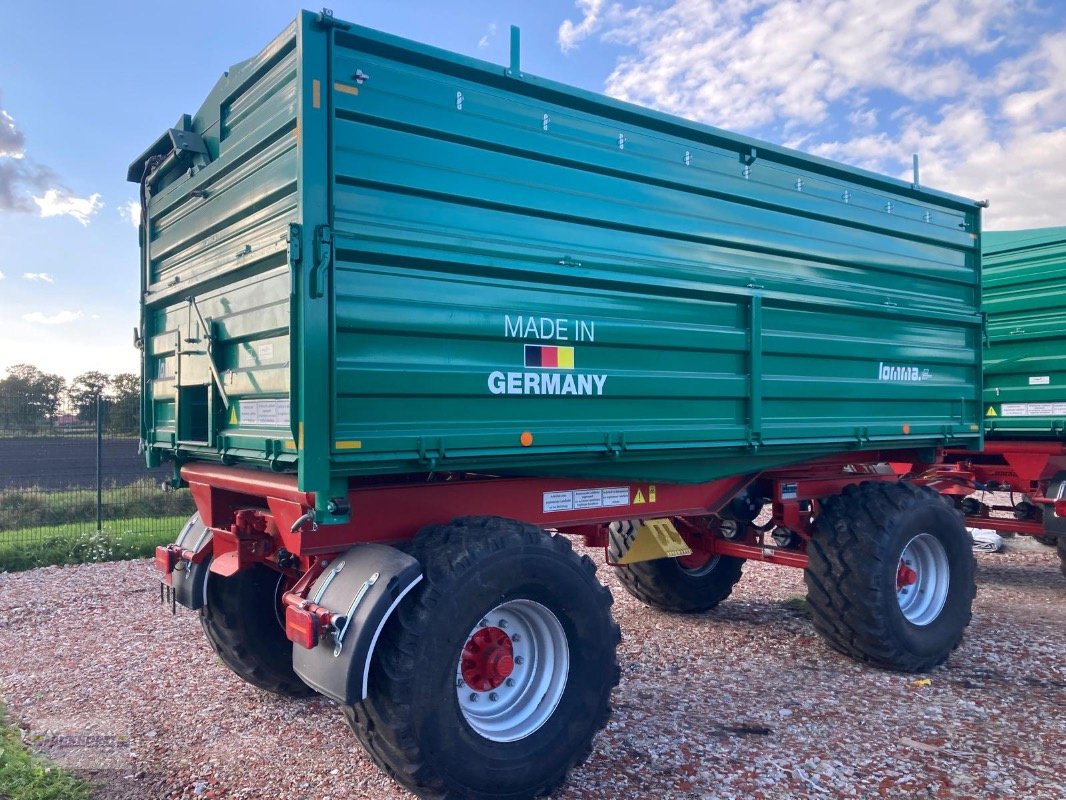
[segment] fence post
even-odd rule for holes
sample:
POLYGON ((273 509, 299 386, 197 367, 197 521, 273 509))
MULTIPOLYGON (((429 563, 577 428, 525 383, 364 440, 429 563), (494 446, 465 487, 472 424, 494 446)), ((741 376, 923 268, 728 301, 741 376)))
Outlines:
POLYGON ((101 406, 102 404, 102 393, 98 392, 96 399, 96 455, 95 460, 96 474, 96 528, 98 532, 102 530, 102 412, 101 406))

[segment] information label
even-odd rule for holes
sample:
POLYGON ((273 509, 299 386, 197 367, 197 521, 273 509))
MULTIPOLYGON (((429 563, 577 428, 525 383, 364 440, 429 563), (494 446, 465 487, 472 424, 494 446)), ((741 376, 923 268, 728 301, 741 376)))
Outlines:
POLYGON ((618 507, 630 505, 630 487, 610 487, 543 492, 543 513, 551 513, 567 511, 618 507))
POLYGON ((1006 403, 1001 406, 1001 417, 1035 417, 1066 416, 1066 402, 1054 402, 1050 403, 1006 403))
POLYGON ((290 404, 288 398, 275 398, 273 399, 243 399, 238 402, 239 420, 240 425, 254 425, 276 427, 290 427, 290 404))

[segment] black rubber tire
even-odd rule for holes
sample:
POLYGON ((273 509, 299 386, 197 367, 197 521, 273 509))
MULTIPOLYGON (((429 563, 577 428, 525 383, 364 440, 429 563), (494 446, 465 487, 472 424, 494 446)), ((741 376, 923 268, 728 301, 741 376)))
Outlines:
POLYGON ((972 543, 961 514, 932 489, 907 483, 868 482, 846 487, 842 494, 824 500, 808 550, 809 562, 805 576, 812 619, 817 630, 833 648, 860 661, 896 671, 922 672, 941 664, 960 643, 969 621, 976 591, 972 543), (944 607, 933 621, 919 627, 906 619, 897 600, 896 579, 900 558, 909 541, 920 532, 933 535, 946 550, 949 584, 944 607))
POLYGON ((200 612, 201 625, 211 646, 222 662, 247 683, 277 695, 300 698, 312 696, 315 692, 299 679, 292 667, 292 644, 287 638, 279 620, 277 608, 277 592, 280 575, 266 566, 258 565, 229 577, 210 574, 207 580, 207 604, 200 612))
POLYGON ((616 653, 621 633, 610 615, 611 593, 596 580, 594 562, 573 552, 569 540, 526 524, 501 518, 471 517, 420 530, 409 550, 424 566, 424 579, 402 602, 383 630, 372 660, 369 697, 363 702, 343 709, 349 724, 375 763, 388 775, 422 798, 490 798, 515 800, 547 794, 563 781, 569 769, 589 757, 594 735, 605 726, 610 712, 609 695, 620 679, 616 653), (549 608, 562 625, 569 645, 570 661, 566 685, 556 710, 538 730, 514 742, 495 742, 482 737, 466 722, 456 696, 455 678, 460 652, 472 627, 493 607, 513 599, 531 599, 549 608))
MULTIPOLYGON (((701 570, 687 570, 676 558, 664 558, 615 567, 615 574, 626 591, 646 605, 665 611, 686 614, 705 612, 717 606, 728 597, 741 577, 745 558, 718 556, 701 570)), ((623 533, 611 528, 609 553, 612 560, 620 559, 636 532, 634 528, 623 533)))
POLYGON ((1041 544, 1048 547, 1056 548, 1060 540, 1058 536, 1054 535, 1038 535, 1033 537, 1037 543, 1041 544))
POLYGON ((1064 577, 1066 577, 1066 535, 1059 535, 1057 545, 1057 550, 1060 561, 1060 570, 1064 577))

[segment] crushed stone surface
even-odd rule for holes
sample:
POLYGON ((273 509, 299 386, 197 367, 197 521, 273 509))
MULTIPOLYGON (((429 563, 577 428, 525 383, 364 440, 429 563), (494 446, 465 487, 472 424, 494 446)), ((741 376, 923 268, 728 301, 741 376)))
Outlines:
MULTIPOLYGON (((1000 798, 1066 798, 1062 760, 1066 738, 1066 586, 1055 550, 1016 536, 1003 554, 978 554, 978 591, 972 623, 962 645, 946 664, 923 676, 896 674, 860 665, 830 650, 816 634, 804 611, 801 571, 750 562, 732 597, 709 614, 679 617, 645 608, 622 589, 607 566, 598 573, 615 594, 614 613, 622 629, 622 680, 613 697, 614 712, 587 762, 572 771, 558 798, 1000 798)), ((194 613, 180 609, 175 617, 158 604, 158 583, 149 561, 47 568, 0 576, 0 694, 31 747, 91 780, 101 800, 173 800, 188 798, 319 800, 412 797, 372 765, 330 700, 285 700, 258 691, 229 672, 210 650, 194 613)))

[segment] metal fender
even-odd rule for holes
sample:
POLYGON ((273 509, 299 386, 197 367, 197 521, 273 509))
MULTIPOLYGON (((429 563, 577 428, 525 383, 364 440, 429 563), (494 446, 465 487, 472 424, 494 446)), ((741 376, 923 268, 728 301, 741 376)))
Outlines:
POLYGON ((1066 472, 1060 472, 1052 478, 1046 491, 1046 496, 1053 501, 1052 505, 1045 507, 1043 517, 1045 531, 1049 534, 1066 535, 1066 515, 1060 515, 1061 501, 1066 500, 1066 472))
MULTIPOLYGON (((172 589, 176 603, 192 610, 198 610, 204 607, 207 575, 209 571, 211 559, 207 558, 198 563, 193 563, 179 558, 174 565, 174 570, 170 573, 172 589)), ((211 544, 211 533, 201 520, 199 513, 194 513, 182 529, 174 543, 182 550, 198 553, 211 544)))
POLYGON ((313 689, 342 704, 349 705, 366 699, 371 658, 383 627, 404 596, 422 580, 422 567, 415 558, 393 547, 373 543, 353 547, 333 561, 312 586, 307 599, 335 615, 330 631, 321 636, 317 645, 310 649, 300 646, 293 646, 293 667, 298 676, 313 689))

